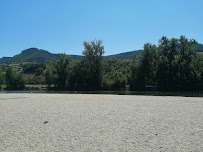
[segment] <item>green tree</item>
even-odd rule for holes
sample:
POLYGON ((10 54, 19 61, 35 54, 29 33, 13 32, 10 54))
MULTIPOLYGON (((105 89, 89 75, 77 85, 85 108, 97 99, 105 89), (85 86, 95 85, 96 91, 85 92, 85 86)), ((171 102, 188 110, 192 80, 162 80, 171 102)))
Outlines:
POLYGON ((6 71, 6 76, 5 74, 7 87, 9 89, 14 89, 15 88, 15 84, 16 72, 15 74, 12 67, 8 67, 6 71))
POLYGON ((25 84, 27 81, 27 76, 23 74, 14 72, 12 67, 9 67, 6 71, 6 79, 7 89, 14 90, 21 90, 25 89, 25 84))
POLYGON ((74 61, 72 65, 72 71, 70 77, 69 85, 69 89, 74 90, 85 90, 89 89, 88 79, 89 77, 88 69, 87 69, 85 61, 80 59, 78 59, 74 61))
POLYGON ((195 83, 195 87, 194 91, 195 90, 203 91, 203 54, 199 54, 199 52, 194 59, 193 58, 192 65, 194 67, 192 67, 194 71, 195 77, 195 81, 196 79, 195 83))
POLYGON ((142 56, 139 58, 138 63, 136 63, 135 59, 135 57, 133 62, 137 64, 135 65, 136 66, 132 66, 131 73, 131 79, 130 88, 134 90, 145 90, 146 85, 154 86, 157 83, 155 83, 156 78, 157 62, 157 47, 154 45, 148 43, 144 45, 144 51, 142 52, 142 56))
POLYGON ((64 54, 59 54, 59 59, 57 60, 53 60, 49 63, 52 68, 53 69, 48 69, 46 73, 46 81, 48 85, 52 84, 52 80, 58 90, 65 90, 67 89, 70 76, 71 70, 71 64, 72 60, 71 56, 64 54))
POLYGON ((147 85, 152 86, 158 85, 159 89, 163 91, 167 91, 169 90, 174 91, 178 90, 183 91, 187 91, 202 90, 203 83, 202 78, 203 80, 203 68, 202 64, 203 64, 201 56, 197 54, 193 47, 196 43, 194 39, 189 40, 182 35, 179 39, 173 38, 169 40, 167 37, 162 37, 159 41, 159 45, 158 49, 155 45, 147 44, 144 45, 144 50, 141 57, 133 59, 133 62, 131 68, 131 78, 129 82, 130 84, 130 89, 135 90, 144 90, 147 85))
POLYGON ((138 72, 140 65, 140 58, 139 58, 135 55, 134 55, 131 66, 130 67, 130 77, 128 81, 129 81, 130 89, 131 90, 136 90, 138 89, 138 85, 136 84, 138 84, 137 80, 139 80, 138 77, 138 72))
POLYGON ((102 46, 102 41, 98 40, 100 41, 94 41, 87 43, 89 42, 84 42, 84 48, 85 50, 83 52, 84 57, 82 59, 85 66, 84 72, 86 73, 85 75, 87 76, 85 81, 86 81, 88 85, 88 89, 93 90, 97 90, 101 88, 101 85, 103 77, 103 62, 104 46, 102 46))
POLYGON ((49 89, 50 89, 52 84, 53 84, 53 78, 54 80, 53 75, 52 71, 54 71, 49 67, 47 67, 45 74, 45 78, 46 84, 47 84, 49 89))
POLYGON ((19 73, 17 73, 14 81, 14 86, 15 84, 14 88, 11 89, 17 90, 21 90, 25 89, 25 84, 26 84, 28 80, 26 75, 19 73))
POLYGON ((192 64, 193 59, 196 57, 196 52, 194 48, 192 48, 192 45, 197 43, 195 42, 197 41, 193 40, 194 39, 188 40, 185 36, 181 36, 179 40, 178 41, 179 56, 178 59, 178 68, 179 74, 178 85, 181 87, 178 89, 183 90, 192 90, 193 87, 194 89, 195 82, 194 84, 195 79, 195 75, 194 70, 192 64))
POLYGON ((46 65, 42 63, 26 63, 28 64, 24 64, 22 65, 23 71, 23 73, 28 74, 35 74, 37 76, 45 74, 44 73, 44 71, 46 67, 46 65))
POLYGON ((161 90, 174 90, 176 86, 176 78, 175 80, 177 73, 176 66, 177 64, 175 59, 178 54, 177 48, 178 46, 178 40, 174 38, 173 37, 170 41, 167 37, 162 37, 159 41, 159 58, 157 74, 157 83, 161 90))
POLYGON ((115 77, 116 79, 115 73, 119 73, 123 75, 125 80, 124 79, 126 86, 128 82, 127 80, 130 78, 130 68, 132 60, 133 59, 123 59, 125 60, 117 59, 108 59, 103 61, 104 71, 104 75, 102 83, 102 89, 108 90, 113 89, 117 89, 125 88, 125 85, 121 87, 115 87, 115 77))
POLYGON ((2 68, 0 66, 0 88, 1 90, 1 85, 2 85, 4 80, 3 77, 2 68))
POLYGON ((44 69, 41 67, 40 67, 36 70, 35 75, 36 76, 44 75, 44 69))
POLYGON ((123 74, 122 72, 115 72, 114 75, 112 88, 116 90, 126 89, 125 88, 126 80, 126 78, 123 74))

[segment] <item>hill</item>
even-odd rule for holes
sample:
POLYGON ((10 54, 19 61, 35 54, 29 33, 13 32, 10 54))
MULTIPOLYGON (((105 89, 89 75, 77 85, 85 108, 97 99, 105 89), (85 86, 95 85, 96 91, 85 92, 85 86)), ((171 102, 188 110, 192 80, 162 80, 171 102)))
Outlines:
MULTIPOLYGON (((104 59, 126 59, 133 58, 134 55, 140 56, 141 55, 141 51, 143 50, 136 50, 134 51, 126 52, 118 54, 106 56, 105 55, 104 59)), ((191 46, 195 48, 197 52, 203 52, 203 45, 199 43, 195 44, 193 46, 191 46)))
POLYGON ((11 60, 11 57, 2 57, 4 58, 0 58, 0 65, 2 63, 6 63, 10 58, 11 60))
POLYGON ((23 51, 19 54, 8 60, 8 62, 25 62, 40 63, 45 63, 49 61, 50 59, 55 58, 57 57, 55 56, 49 52, 44 50, 40 50, 36 48, 31 48, 23 51))
MULTIPOLYGON (((8 57, 4 57, 0 59, 0 63, 19 63, 23 62, 38 63, 46 63, 52 59, 55 58, 53 59, 57 59, 60 57, 56 54, 53 54, 45 50, 34 48, 28 48, 30 49, 23 50, 20 54, 16 55, 13 57, 12 58, 8 57)), ((72 54, 73 59, 76 59, 80 57, 81 56, 73 55, 72 54)))
POLYGON ((141 52, 141 50, 136 50, 138 51, 132 51, 118 54, 106 56, 105 55, 104 59, 126 59, 133 58, 134 55, 140 56, 141 52))
POLYGON ((203 44, 198 43, 192 46, 196 48, 196 50, 202 50, 203 52, 203 44))
MULTIPOLYGON (((57 59, 59 58, 58 54, 53 54, 45 50, 34 48, 28 48, 30 49, 23 50, 20 54, 16 55, 13 57, 6 57, 0 58, 0 64, 5 63, 19 63, 23 62, 38 63, 46 63, 52 59, 54 58, 57 59)), ((104 56, 104 59, 126 59, 133 58, 133 57, 135 54, 139 56, 140 54, 140 50, 136 51, 132 51, 118 54, 106 56, 104 56)), ((83 56, 77 55, 71 55, 74 60, 82 57, 83 56)))
POLYGON ((57 58, 57 57, 47 51, 38 49, 36 48, 30 48, 25 50, 23 50, 20 54, 13 56, 15 57, 9 58, 5 58, 5 57, 0 59, 0 63, 14 63, 19 62, 17 63, 23 62, 40 63, 44 63, 48 62, 51 58, 57 58))
MULTIPOLYGON (((6 57, 0 58, 0 64, 5 63, 19 63, 23 62, 38 63, 46 63, 52 59, 54 58, 57 59, 59 58, 58 54, 53 54, 45 50, 34 48, 28 48, 30 49, 23 50, 20 54, 16 55, 13 57, 6 57)), ((104 59, 126 59, 133 58, 134 55, 140 56, 141 52, 141 50, 136 50, 138 51, 132 51, 116 54, 114 55, 104 56, 104 59)), ((203 52, 203 45, 198 43, 194 45, 193 46, 191 46, 195 48, 197 52, 203 52)), ((83 56, 77 55, 71 55, 74 60, 82 57, 83 56)))
POLYGON ((203 52, 203 44, 198 43, 192 46, 193 47, 195 48, 197 52, 203 52))

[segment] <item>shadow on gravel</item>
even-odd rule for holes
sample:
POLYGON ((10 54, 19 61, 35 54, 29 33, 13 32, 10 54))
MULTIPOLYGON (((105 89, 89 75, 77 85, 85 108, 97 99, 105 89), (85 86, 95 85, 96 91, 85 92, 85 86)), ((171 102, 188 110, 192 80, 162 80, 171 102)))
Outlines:
POLYGON ((52 93, 69 94, 103 94, 120 95, 142 95, 159 96, 175 96, 192 97, 203 97, 203 92, 167 92, 149 91, 144 92, 142 91, 54 91, 36 90, 27 90, 23 91, 0 91, 0 95, 2 93, 52 93))

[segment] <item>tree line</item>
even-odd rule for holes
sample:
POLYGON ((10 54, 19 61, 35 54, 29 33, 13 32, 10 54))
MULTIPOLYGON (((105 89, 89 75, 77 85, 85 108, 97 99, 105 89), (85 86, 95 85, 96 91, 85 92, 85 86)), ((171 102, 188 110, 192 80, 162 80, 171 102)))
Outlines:
POLYGON ((193 39, 189 40, 184 36, 182 36, 178 39, 174 38, 170 39, 163 37, 159 40, 158 46, 148 43, 144 45, 144 49, 139 57, 135 55, 133 59, 121 60, 115 59, 103 60, 104 48, 101 41, 84 42, 84 49, 82 58, 74 60, 69 55, 63 54, 59 54, 59 60, 54 59, 46 64, 23 64, 21 73, 12 72, 12 68, 8 68, 4 75, 0 68, 0 84, 6 82, 8 88, 13 89, 17 86, 22 89, 23 88, 23 84, 31 82, 37 82, 37 80, 29 81, 32 77, 40 79, 39 83, 43 83, 48 85, 49 89, 60 90, 123 90, 127 89, 141 91, 151 90, 168 91, 203 91, 203 55, 195 52, 197 51, 191 46, 197 42, 193 39), (32 73, 32 76, 28 75, 32 73))
POLYGON ((166 37, 162 37, 159 41, 158 47, 154 45, 148 43, 144 45, 144 50, 142 56, 139 58, 134 57, 133 61, 134 63, 131 69, 132 74, 131 75, 130 86, 132 90, 146 90, 146 86, 152 86, 156 87, 159 91, 193 91, 202 90, 203 86, 203 60, 202 55, 198 54, 193 47, 191 46, 197 42, 194 40, 189 40, 183 36, 178 39, 174 39, 176 38, 169 39, 166 37))
POLYGON ((2 68, 0 68, 0 88, 2 88, 2 84, 6 83, 8 91, 9 90, 21 90, 25 89, 25 84, 26 84, 28 80, 26 75, 21 73, 14 72, 13 68, 11 67, 7 68, 7 69, 5 73, 2 72, 2 68))

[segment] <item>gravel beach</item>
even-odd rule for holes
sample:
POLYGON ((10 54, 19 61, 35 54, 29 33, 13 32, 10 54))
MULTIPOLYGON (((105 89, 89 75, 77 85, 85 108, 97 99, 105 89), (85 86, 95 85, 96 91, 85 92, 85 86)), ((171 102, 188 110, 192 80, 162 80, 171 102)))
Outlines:
POLYGON ((90 152, 163 152, 167 151, 174 152, 203 152, 203 98, 193 97, 146 96, 110 95, 71 94, 0 94, 0 152, 90 152))

